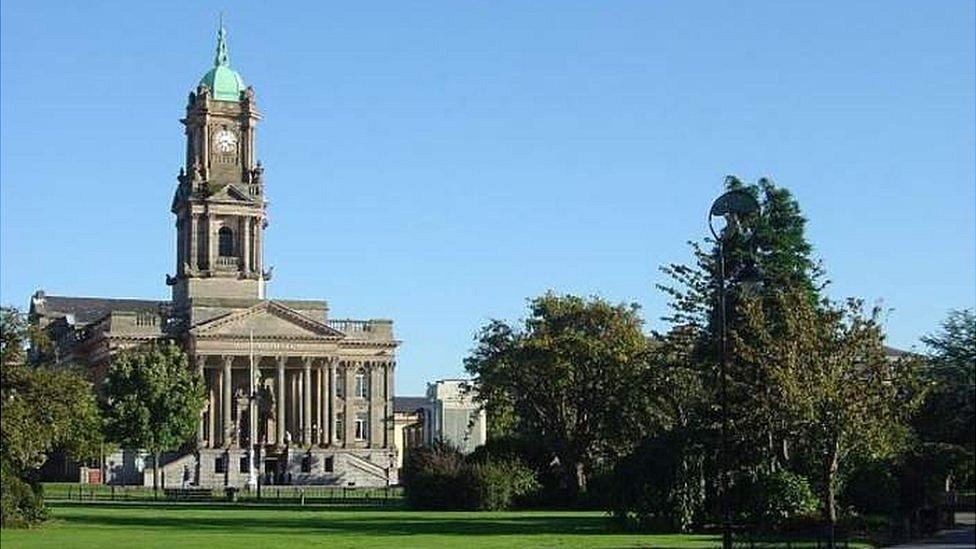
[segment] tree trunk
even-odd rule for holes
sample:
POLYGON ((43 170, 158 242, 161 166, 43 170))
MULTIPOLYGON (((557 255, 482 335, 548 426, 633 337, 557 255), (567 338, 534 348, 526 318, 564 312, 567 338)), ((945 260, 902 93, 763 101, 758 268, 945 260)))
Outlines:
POLYGON ((157 499, 159 482, 159 462, 160 456, 159 452, 154 452, 154 469, 153 488, 153 492, 154 500, 157 499))
POLYGON ((836 493, 835 480, 838 467, 838 445, 835 440, 829 444, 825 458, 823 479, 824 483, 825 498, 824 505, 824 517, 827 522, 827 545, 828 549, 835 549, 836 503, 836 493))
POLYGON ((561 483, 566 491, 568 497, 572 497, 574 501, 585 488, 586 484, 586 478, 584 466, 581 460, 570 455, 558 456, 560 464, 561 483))
POLYGON ((575 464, 575 475, 576 490, 578 494, 586 490, 586 481, 587 481, 584 467, 583 463, 579 462, 575 464))

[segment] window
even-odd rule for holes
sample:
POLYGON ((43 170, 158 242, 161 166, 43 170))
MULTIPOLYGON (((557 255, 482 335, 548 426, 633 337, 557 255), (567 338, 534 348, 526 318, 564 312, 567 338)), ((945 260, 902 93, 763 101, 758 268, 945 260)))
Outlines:
POLYGON ((215 473, 227 473, 226 466, 226 460, 222 457, 217 457, 214 461, 214 469, 215 473))
POLYGON ((334 456, 329 456, 324 459, 324 472, 330 473, 334 472, 334 456))
POLYGON ((336 396, 340 398, 344 398, 345 382, 345 374, 337 371, 335 379, 335 392, 336 396))
POLYGON ((336 414, 335 425, 335 440, 342 440, 344 437, 344 414, 340 412, 336 414))
POLYGON ((361 398, 368 398, 368 380, 364 371, 358 371, 355 376, 355 396, 361 398))
POLYGON ((235 256, 234 249, 234 240, 233 231, 227 227, 221 227, 218 232, 218 250, 219 256, 230 257, 235 256))
POLYGON ((301 473, 311 473, 311 456, 307 454, 302 458, 301 467, 301 473))
POLYGON ((364 440, 368 438, 368 419, 366 413, 357 413, 355 421, 355 438, 358 440, 364 440))
POLYGON ((239 463, 239 472, 244 473, 249 473, 249 462, 248 457, 245 456, 240 458, 239 463))

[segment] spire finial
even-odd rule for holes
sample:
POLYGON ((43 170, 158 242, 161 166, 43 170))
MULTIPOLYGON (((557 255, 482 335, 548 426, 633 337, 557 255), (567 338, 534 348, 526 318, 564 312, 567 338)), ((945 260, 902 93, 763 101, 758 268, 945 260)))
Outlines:
POLYGON ((219 22, 218 40, 216 53, 214 61, 214 66, 229 66, 229 59, 226 42, 226 33, 223 22, 223 12, 221 12, 219 22))

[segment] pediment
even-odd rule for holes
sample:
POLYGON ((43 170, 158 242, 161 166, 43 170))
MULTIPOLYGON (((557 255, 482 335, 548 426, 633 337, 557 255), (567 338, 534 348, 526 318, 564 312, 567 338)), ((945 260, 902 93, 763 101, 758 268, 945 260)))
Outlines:
POLYGON ((254 197, 253 197, 233 184, 227 184, 215 191, 209 198, 216 201, 235 202, 239 202, 251 204, 257 203, 254 197))
POLYGON ((341 339, 345 337, 343 333, 276 302, 266 301, 247 309, 227 314, 205 322, 191 329, 191 334, 198 337, 220 337, 239 338, 252 336, 256 339, 272 338, 301 339, 341 339))

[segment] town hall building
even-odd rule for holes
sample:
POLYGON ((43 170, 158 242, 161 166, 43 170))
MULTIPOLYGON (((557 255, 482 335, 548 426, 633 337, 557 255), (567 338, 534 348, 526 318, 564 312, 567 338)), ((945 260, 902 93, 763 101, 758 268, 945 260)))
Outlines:
POLYGON ((185 167, 181 168, 171 206, 176 228, 175 273, 165 276, 173 297, 168 301, 54 296, 38 291, 31 299, 30 318, 53 337, 58 361, 86 365, 97 385, 102 380, 112 356, 119 351, 155 341, 172 340, 180 344, 206 383, 206 406, 200 413, 196 444, 163 463, 165 485, 181 485, 190 471, 191 483, 206 487, 243 486, 252 478, 249 450, 254 451, 255 474, 264 485, 276 483, 381 486, 396 483, 396 451, 394 441, 394 386, 396 341, 390 319, 348 320, 331 319, 326 301, 267 299, 266 288, 272 273, 263 263, 264 232, 268 227, 265 175, 257 156, 256 128, 261 118, 254 92, 230 66, 224 29, 220 28, 213 66, 189 95, 183 123, 186 141, 185 167))

